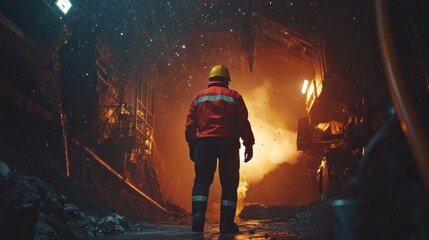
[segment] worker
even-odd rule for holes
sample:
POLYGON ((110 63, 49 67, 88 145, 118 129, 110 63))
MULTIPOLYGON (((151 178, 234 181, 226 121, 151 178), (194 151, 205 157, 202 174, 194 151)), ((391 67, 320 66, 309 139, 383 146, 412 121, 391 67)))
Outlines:
POLYGON ((234 234, 239 232, 238 226, 234 221, 237 203, 237 190, 239 182, 239 158, 240 138, 242 138, 245 149, 245 163, 253 158, 254 137, 248 117, 248 112, 242 96, 236 91, 229 88, 230 76, 228 68, 222 65, 216 65, 210 70, 208 87, 196 94, 192 101, 187 115, 185 135, 189 148, 190 159, 194 162, 195 176, 192 194, 192 231, 203 233, 210 185, 212 184, 218 160, 219 158, 219 173, 222 190, 220 217, 220 233, 234 234))

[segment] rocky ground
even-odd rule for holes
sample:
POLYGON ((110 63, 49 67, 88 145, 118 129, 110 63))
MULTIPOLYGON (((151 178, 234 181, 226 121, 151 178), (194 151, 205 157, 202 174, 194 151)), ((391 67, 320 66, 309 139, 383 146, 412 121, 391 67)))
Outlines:
POLYGON ((130 229, 130 221, 125 217, 113 212, 109 214, 104 213, 96 214, 87 214, 80 210, 78 206, 72 203, 62 194, 55 191, 38 178, 28 176, 17 170, 10 168, 5 162, 0 162, 0 182, 1 230, 3 239, 32 239, 34 235, 36 239, 85 239, 107 235, 123 233, 130 229))
POLYGON ((274 223, 279 223, 282 225, 282 229, 292 233, 296 233, 314 231, 326 232, 327 225, 326 224, 326 217, 327 199, 323 197, 320 201, 304 206, 291 206, 287 205, 279 206, 267 206, 259 204, 254 204, 246 205, 245 207, 239 215, 242 220, 265 220, 274 223))
MULTIPOLYGON (((57 239, 149 239, 221 239, 226 236, 219 235, 217 221, 210 220, 206 226, 205 234, 197 234, 190 232, 190 225, 189 218, 177 219, 173 221, 148 220, 136 221, 131 220, 125 216, 108 209, 102 209, 89 213, 82 210, 62 193, 57 192, 38 178, 29 176, 9 166, 5 162, 0 162, 0 192, 1 200, 0 204, 1 230, 3 239, 34 239, 57 239)), ((321 201, 306 206, 266 206, 258 204, 247 205, 242 211, 238 220, 242 233, 234 238, 236 239, 326 239, 325 211, 326 207, 326 201, 321 201)))
POLYGON ((255 204, 246 206, 238 219, 242 234, 235 236, 223 236, 218 234, 218 221, 208 221, 204 234, 195 234, 190 231, 190 214, 179 207, 163 202, 170 214, 163 214, 146 203, 138 196, 123 188, 121 184, 110 179, 103 172, 93 171, 91 175, 95 178, 104 178, 98 184, 92 183, 85 189, 65 175, 64 166, 59 147, 54 145, 59 139, 49 140, 49 136, 40 136, 40 132, 30 133, 36 130, 31 123, 26 130, 5 124, 6 128, 0 128, 0 239, 160 239, 298 239, 326 239, 326 225, 324 219, 324 211, 327 201, 323 201, 305 206, 267 206, 255 204), (103 185, 109 184, 109 188, 105 188, 103 185))

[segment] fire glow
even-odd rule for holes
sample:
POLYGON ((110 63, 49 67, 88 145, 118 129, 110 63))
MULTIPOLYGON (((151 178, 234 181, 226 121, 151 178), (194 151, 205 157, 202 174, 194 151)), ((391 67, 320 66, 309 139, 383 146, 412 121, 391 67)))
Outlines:
MULTIPOLYGON (((292 164, 295 163, 299 153, 296 148, 296 132, 291 131, 283 127, 282 120, 271 109, 269 105, 270 101, 270 95, 269 93, 272 88, 267 82, 261 86, 243 94, 245 96, 245 100, 249 113, 249 118, 255 138, 255 144, 253 148, 254 155, 252 160, 247 163, 243 163, 244 153, 244 147, 240 148, 241 165, 240 170, 241 181, 240 186, 246 186, 238 189, 239 197, 245 198, 248 183, 261 181, 265 175, 276 168, 279 164, 287 162, 292 164)), ((243 202, 243 199, 238 200, 243 202)))
POLYGON ((236 213, 237 215, 241 212, 244 207, 245 203, 246 193, 248 189, 248 183, 244 181, 240 181, 239 184, 237 191, 238 197, 237 205, 237 209, 236 213))

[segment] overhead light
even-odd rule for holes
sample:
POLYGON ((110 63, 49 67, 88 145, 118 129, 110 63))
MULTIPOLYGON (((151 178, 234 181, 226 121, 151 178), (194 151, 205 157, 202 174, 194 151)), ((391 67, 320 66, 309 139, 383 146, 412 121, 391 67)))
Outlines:
POLYGON ((307 98, 313 94, 314 90, 314 85, 311 85, 309 89, 307 94, 307 98))
POLYGON ((56 3, 56 4, 59 8, 64 14, 68 14, 67 13, 71 7, 72 5, 70 1, 68 0, 57 0, 56 3))
POLYGON ((304 80, 303 85, 301 91, 302 94, 305 94, 307 90, 308 84, 309 84, 308 80, 304 80))

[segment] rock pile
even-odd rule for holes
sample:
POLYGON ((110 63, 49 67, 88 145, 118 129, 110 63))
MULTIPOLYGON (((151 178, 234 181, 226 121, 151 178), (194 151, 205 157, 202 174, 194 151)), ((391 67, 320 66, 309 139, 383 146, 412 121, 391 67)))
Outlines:
POLYGON ((0 161, 0 231, 5 239, 84 239, 114 234, 122 233, 128 230, 130 226, 128 219, 115 213, 105 216, 88 215, 84 213, 75 205, 68 202, 65 196, 54 191, 38 178, 28 176, 16 170, 11 170, 8 165, 0 161))

